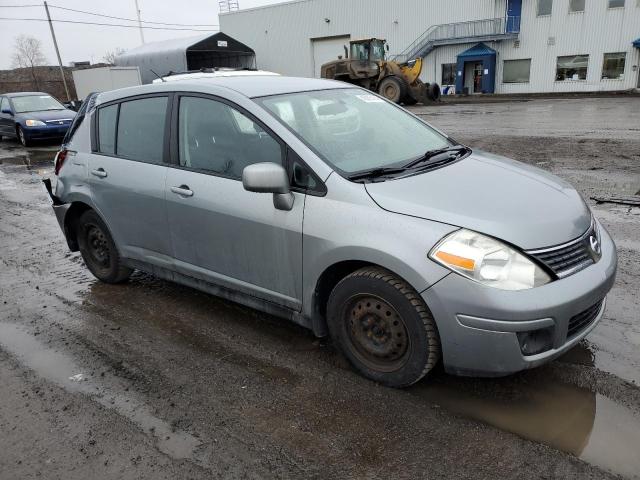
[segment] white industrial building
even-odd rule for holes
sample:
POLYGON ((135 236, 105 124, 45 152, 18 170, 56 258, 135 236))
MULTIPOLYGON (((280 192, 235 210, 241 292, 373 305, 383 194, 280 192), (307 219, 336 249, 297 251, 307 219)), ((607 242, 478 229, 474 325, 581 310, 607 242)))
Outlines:
POLYGON ((626 90, 640 87, 640 0, 297 0, 274 5, 223 13, 220 17, 221 31, 254 48, 259 68, 289 75, 318 77, 321 64, 345 54, 343 46, 351 39, 374 37, 387 39, 390 47, 389 57, 401 59, 425 58, 422 81, 436 82, 459 93, 466 88, 469 93, 521 93, 626 90))

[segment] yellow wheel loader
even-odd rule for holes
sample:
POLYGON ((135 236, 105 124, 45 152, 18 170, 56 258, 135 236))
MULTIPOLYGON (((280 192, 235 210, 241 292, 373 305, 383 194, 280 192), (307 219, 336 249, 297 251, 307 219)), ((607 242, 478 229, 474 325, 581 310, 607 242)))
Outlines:
POLYGON ((373 38, 361 40, 351 41, 349 50, 345 45, 345 58, 340 57, 321 66, 321 78, 340 80, 377 92, 386 98, 396 103, 408 105, 438 101, 440 97, 440 87, 435 83, 423 83, 419 78, 423 65, 422 57, 402 64, 386 59, 386 54, 388 47, 385 40, 373 38))

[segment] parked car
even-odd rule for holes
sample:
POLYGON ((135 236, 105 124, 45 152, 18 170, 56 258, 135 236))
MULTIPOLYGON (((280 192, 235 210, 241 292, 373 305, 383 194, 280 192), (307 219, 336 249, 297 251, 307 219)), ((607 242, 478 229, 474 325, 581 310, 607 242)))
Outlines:
POLYGON ((403 387, 417 382, 442 359, 446 370, 455 374, 498 376, 534 367, 561 355, 585 337, 601 320, 618 261, 613 240, 570 184, 542 170, 464 146, 402 108, 366 90, 339 82, 281 77, 207 78, 142 86, 98 94, 66 146, 57 156, 53 185, 47 184, 58 220, 71 250, 79 250, 89 270, 101 281, 120 284, 135 268, 289 319, 313 330, 318 337, 329 334, 358 372, 386 386, 403 387), (332 117, 348 131, 334 128, 332 117))
POLYGON ((75 116, 75 112, 67 108, 49 94, 38 92, 22 92, 20 93, 8 93, 0 95, 0 137, 13 137, 18 139, 23 146, 30 146, 34 140, 43 140, 62 139, 65 135, 75 116))

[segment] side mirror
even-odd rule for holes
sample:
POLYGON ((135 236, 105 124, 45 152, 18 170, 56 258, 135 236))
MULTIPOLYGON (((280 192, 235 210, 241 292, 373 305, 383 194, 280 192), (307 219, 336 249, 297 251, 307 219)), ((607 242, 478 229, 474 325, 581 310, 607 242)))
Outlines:
POLYGON ((288 176, 285 169, 282 166, 272 162, 265 162, 251 165, 244 168, 242 176, 242 180, 244 189, 251 192, 264 193, 272 193, 273 197, 274 207, 281 210, 292 210, 295 196, 290 192, 290 185, 288 176))
POLYGON ((13 115, 13 112, 11 110, 7 109, 2 109, 1 113, 4 114, 13 115))

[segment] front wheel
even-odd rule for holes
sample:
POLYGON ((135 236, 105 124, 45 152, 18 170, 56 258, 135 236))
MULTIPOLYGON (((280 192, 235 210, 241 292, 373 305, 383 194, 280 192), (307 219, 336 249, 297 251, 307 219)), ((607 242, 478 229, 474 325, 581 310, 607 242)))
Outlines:
POLYGON ((22 145, 22 146, 27 147, 31 146, 32 142, 31 141, 26 135, 22 127, 18 125, 17 129, 17 133, 18 139, 22 145))
POLYGON ((387 386, 401 388, 415 383, 424 377, 437 363, 441 354, 439 337, 434 320, 423 300, 411 286, 387 270, 377 267, 365 267, 351 274, 338 283, 330 295, 327 310, 329 330, 332 338, 356 370, 364 376, 387 386))
POLYGON ((76 230, 79 249, 86 265, 94 276, 105 283, 117 284, 127 280, 133 271, 123 265, 115 244, 104 221, 92 210, 88 210, 81 215, 76 230))
POLYGON ((405 85, 407 83, 395 76, 388 76, 381 81, 378 88, 378 93, 387 99, 395 103, 399 103, 405 97, 407 93, 405 85))

